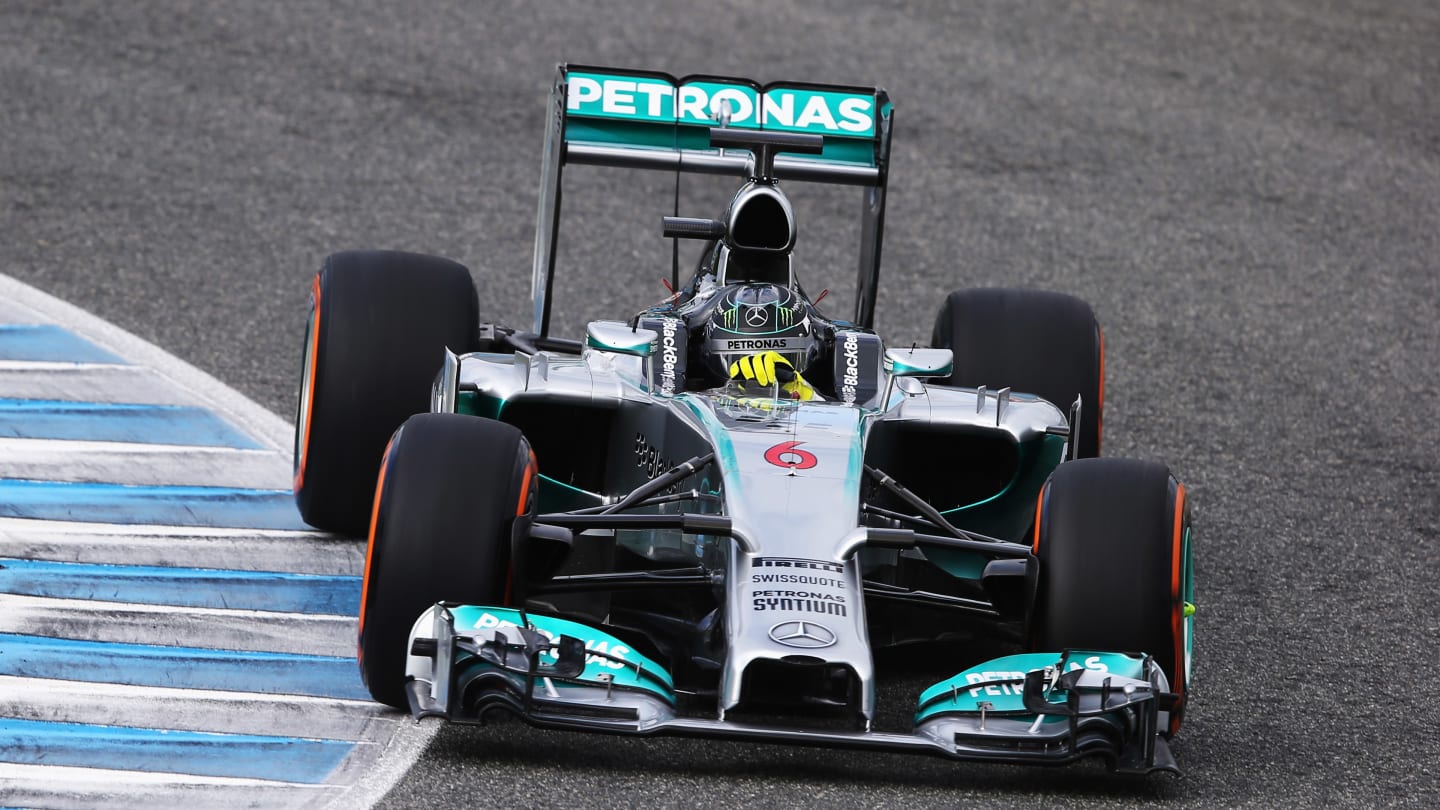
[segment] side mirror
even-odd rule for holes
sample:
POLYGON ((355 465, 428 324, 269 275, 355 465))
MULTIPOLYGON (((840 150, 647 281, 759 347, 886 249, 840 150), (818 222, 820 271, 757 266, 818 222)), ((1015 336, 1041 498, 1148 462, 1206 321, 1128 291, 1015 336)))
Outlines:
POLYGON ((953 370, 953 352, 949 349, 922 348, 900 349, 891 348, 886 350, 883 363, 884 371, 896 377, 949 377, 953 370))
POLYGON ((641 357, 649 357, 653 352, 658 342, 658 334, 653 329, 633 328, 625 323, 617 321, 594 321, 587 325, 586 343, 588 347, 603 351, 641 357))

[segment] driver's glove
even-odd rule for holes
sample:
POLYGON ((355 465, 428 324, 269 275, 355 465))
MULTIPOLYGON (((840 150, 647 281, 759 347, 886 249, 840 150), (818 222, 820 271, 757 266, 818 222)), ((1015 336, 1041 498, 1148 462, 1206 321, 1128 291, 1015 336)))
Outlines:
POLYGON ((785 357, 774 351, 767 351, 744 356, 730 365, 729 370, 732 379, 752 381, 766 387, 779 383, 781 389, 789 398, 801 400, 811 400, 816 398, 815 389, 799 374, 785 357))

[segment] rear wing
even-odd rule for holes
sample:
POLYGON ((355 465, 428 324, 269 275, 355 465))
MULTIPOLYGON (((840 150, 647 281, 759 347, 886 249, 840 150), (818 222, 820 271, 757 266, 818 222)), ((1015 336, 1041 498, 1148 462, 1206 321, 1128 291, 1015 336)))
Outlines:
POLYGON ((677 78, 665 73, 560 64, 549 101, 532 279, 535 335, 546 337, 549 333, 563 169, 568 163, 745 177, 755 176, 755 156, 746 150, 711 147, 708 130, 717 127, 817 134, 824 138, 823 150, 817 155, 776 154, 772 172, 777 179, 861 186, 863 190, 861 243, 854 322, 871 329, 878 285, 893 108, 884 89, 820 84, 781 82, 762 85, 746 79, 701 75, 677 78))

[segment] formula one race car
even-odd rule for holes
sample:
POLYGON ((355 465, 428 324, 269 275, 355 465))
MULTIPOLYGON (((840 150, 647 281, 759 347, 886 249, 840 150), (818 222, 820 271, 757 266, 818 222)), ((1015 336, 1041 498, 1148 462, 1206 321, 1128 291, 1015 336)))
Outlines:
POLYGON ((359 666, 373 698, 415 714, 472 723, 501 708, 537 726, 635 735, 668 734, 933 753, 967 760, 1056 764, 1094 756, 1123 772, 1177 771, 1167 743, 1179 729, 1189 683, 1193 614, 1187 493, 1162 464, 1099 457, 1104 368, 1102 335, 1089 305, 1064 294, 986 288, 950 293, 939 310, 932 348, 886 348, 873 330, 893 107, 879 89, 560 66, 550 99, 533 280, 534 324, 528 332, 482 323, 469 270, 446 259, 397 252, 345 252, 329 257, 314 282, 297 427, 295 493, 303 518, 317 527, 369 536, 359 630, 359 666), (590 322, 582 342, 549 334, 563 168, 577 163, 737 176, 742 183, 721 219, 663 217, 664 236, 703 240, 695 273, 671 298, 627 320, 590 322), (850 320, 825 315, 803 289, 794 267, 796 220, 781 181, 851 184, 863 189, 858 293, 850 320), (962 644, 981 635, 1007 640, 1012 654, 979 661, 915 695, 913 722, 895 729, 877 727, 876 649, 913 642, 962 644))

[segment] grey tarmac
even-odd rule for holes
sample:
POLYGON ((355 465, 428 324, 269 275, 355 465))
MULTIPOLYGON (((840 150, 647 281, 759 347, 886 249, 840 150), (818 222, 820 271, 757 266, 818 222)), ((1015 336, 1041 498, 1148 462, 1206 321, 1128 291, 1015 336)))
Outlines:
MULTIPOLYGON (((1189 487, 1195 508, 1199 622, 1194 702, 1175 748, 1184 779, 1117 780, 1092 767, 1037 771, 870 754, 677 740, 623 740, 533 731, 517 724, 444 729, 381 807, 463 807, 482 801, 522 806, 1142 806, 1433 806, 1440 802, 1440 681, 1433 677, 1440 636, 1440 162, 1440 6, 1426 0, 1012 2, 632 2, 256 2, 7 0, 0 12, 0 270, 87 309, 199 366, 283 416, 293 413, 309 277, 332 249, 379 247, 437 252, 468 263, 480 284, 484 316, 525 323, 545 95, 557 61, 886 86, 898 108, 878 322, 891 344, 925 343, 941 294, 964 285, 1056 288, 1091 300, 1106 331, 1105 454, 1164 459, 1189 487)), ((624 316, 662 297, 670 247, 658 234, 674 186, 670 175, 576 169, 567 192, 556 319, 572 335, 590 318, 624 316)), ((796 192, 799 274, 836 311, 847 311, 854 267, 856 192, 796 192)), ((687 182, 681 214, 714 216, 728 188, 687 182)), ((952 661, 921 656, 920 669, 949 674, 952 661)), ((885 695, 919 688, 900 678, 885 695)))

